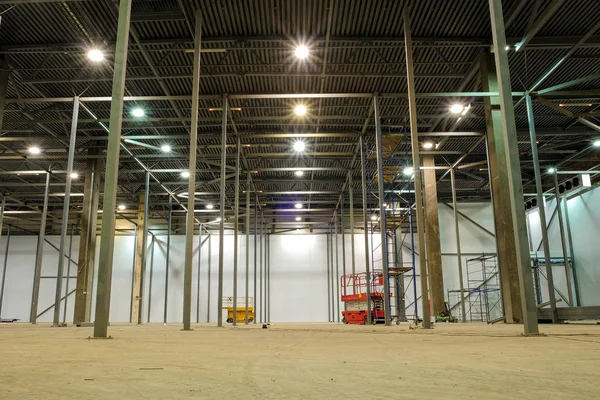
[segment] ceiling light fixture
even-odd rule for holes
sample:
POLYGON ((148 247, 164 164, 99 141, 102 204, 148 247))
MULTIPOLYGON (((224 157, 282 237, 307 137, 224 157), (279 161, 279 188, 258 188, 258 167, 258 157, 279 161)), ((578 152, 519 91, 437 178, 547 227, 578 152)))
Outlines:
POLYGON ((302 170, 297 170, 296 172, 295 170, 295 175, 299 177, 302 177, 304 175, 304 171, 302 170))
POLYGON ((99 62, 103 61, 104 57, 104 55, 102 51, 97 49, 92 49, 88 51, 87 55, 88 59, 89 59, 94 62, 99 62))
POLYGON ((29 150, 30 154, 37 155, 41 153, 41 149, 40 148, 36 146, 33 146, 28 149, 28 152, 29 150))
POLYGON ((210 210, 214 209, 214 205, 212 204, 208 204, 204 207, 209 210, 210 210))
POLYGON ((427 142, 423 143, 423 148, 426 149, 432 149, 434 147, 434 143, 432 142, 427 142))
POLYGON ((185 178, 189 178, 190 176, 190 175, 189 171, 184 171, 180 173, 181 177, 185 178))
POLYGON ((550 174, 554 174, 556 171, 557 170, 553 167, 551 167, 547 169, 547 172, 550 174))
POLYGON ((413 167, 405 167, 403 170, 403 174, 406 176, 412 176, 414 174, 414 170, 413 167))
POLYGON ((120 204, 118 207, 118 209, 122 211, 126 209, 126 206, 124 204, 120 204))
POLYGON ((306 146, 304 142, 302 141, 298 141, 294 143, 293 147, 294 151, 298 152, 302 152, 305 150, 306 146))
POLYGON ((293 206, 297 209, 299 209, 303 208, 303 207, 302 203, 297 203, 293 206))
POLYGON ((598 148, 599 146, 600 148, 600 139, 597 140, 596 139, 593 143, 593 146, 598 148))
POLYGON ((377 221, 378 217, 377 215, 372 215, 371 218, 372 221, 377 221))
POLYGON ((295 50, 295 54, 298 59, 305 59, 309 54, 309 50, 307 46, 303 45, 298 45, 295 50))
POLYGON ((73 179, 77 179, 79 177, 78 173, 74 172, 73 171, 70 175, 71 178, 73 179))
POLYGON ((143 109, 139 108, 136 108, 131 111, 132 116, 137 117, 135 118, 140 118, 145 116, 145 112, 143 109))
POLYGON ((300 221, 303 219, 300 217, 296 217, 295 220, 299 222, 300 221))
POLYGON ((167 144, 163 145, 161 147, 162 152, 168 153, 169 152, 172 150, 171 146, 167 144))
POLYGON ((299 105, 297 105, 294 110, 295 114, 299 116, 303 116, 307 113, 307 109, 305 105, 301 104, 299 105))
POLYGON ((450 107, 450 112, 456 114, 462 113, 462 112, 464 109, 463 105, 459 104, 455 104, 450 107))

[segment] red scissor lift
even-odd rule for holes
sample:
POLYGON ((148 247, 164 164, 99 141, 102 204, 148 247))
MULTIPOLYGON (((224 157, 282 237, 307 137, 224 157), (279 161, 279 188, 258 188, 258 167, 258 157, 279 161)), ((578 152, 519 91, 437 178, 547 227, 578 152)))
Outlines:
MULTIPOLYGON (((346 324, 353 324, 366 325, 368 321, 367 280, 367 273, 361 273, 341 276, 341 300, 346 304, 345 311, 342 311, 343 318, 342 322, 346 324)), ((372 272, 370 277, 371 317, 373 324, 385 321, 384 306, 383 281, 383 273, 379 272, 372 272)))

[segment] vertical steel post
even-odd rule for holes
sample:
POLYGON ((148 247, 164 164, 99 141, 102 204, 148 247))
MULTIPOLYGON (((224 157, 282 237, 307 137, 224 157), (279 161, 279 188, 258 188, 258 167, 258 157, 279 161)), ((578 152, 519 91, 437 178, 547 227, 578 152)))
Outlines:
POLYGON ((167 237, 166 250, 165 273, 164 301, 163 316, 163 323, 165 324, 167 323, 168 297, 169 289, 168 291, 169 279, 170 250, 171 235, 172 229, 172 196, 169 196, 169 201, 168 222, 167 237))
POLYGON ((466 322, 466 308, 464 294, 464 284, 463 280, 462 259, 460 237, 460 233, 458 217, 457 202, 456 195, 455 174, 454 167, 449 170, 451 175, 452 195, 453 207, 454 219, 456 242, 457 261, 458 269, 459 283, 460 297, 462 318, 462 322, 466 322))
POLYGON ((267 312, 267 322, 270 323, 271 299, 270 282, 271 278, 270 273, 271 275, 270 264, 270 240, 271 236, 269 233, 267 236, 267 249, 266 256, 267 254, 266 260, 267 258, 267 296, 266 294, 267 304, 266 308, 267 312))
POLYGON ((336 280, 335 276, 334 252, 335 252, 334 245, 333 224, 330 224, 329 228, 331 244, 330 243, 331 271, 331 291, 332 317, 331 323, 336 321, 336 303, 335 286, 336 280))
POLYGON ((510 196, 510 205, 514 229, 513 233, 515 241, 517 266, 522 300, 524 331, 524 335, 539 335, 536 306, 533 289, 533 278, 526 234, 526 226, 521 175, 514 110, 513 105, 507 52, 505 51, 506 43, 502 5, 502 0, 489 0, 493 41, 495 52, 495 59, 498 83, 500 106, 503 123, 503 134, 505 146, 505 154, 509 184, 508 189, 510 196))
POLYGON ((32 300, 30 312, 30 321, 32 324, 36 324, 39 298, 40 284, 45 238, 46 224, 48 208, 49 189, 50 179, 50 173, 46 172, 45 194, 43 207, 37 244, 32 295, 32 300))
POLYGON ((3 267, 2 278, 0 284, 0 318, 2 314, 2 310, 4 291, 8 261, 9 249, 10 243, 11 229, 11 225, 8 225, 7 228, 6 242, 3 267))
POLYGON ((253 274, 254 272, 253 283, 253 300, 254 324, 258 323, 257 322, 257 312, 256 314, 258 296, 257 298, 257 263, 258 249, 257 245, 258 225, 258 197, 256 197, 255 202, 254 228, 254 245, 253 249, 254 255, 254 267, 253 274))
POLYGON ((234 195, 234 248, 233 283, 233 326, 237 326, 237 302, 238 280, 238 258, 239 232, 239 195, 240 173, 240 164, 241 144, 239 136, 236 139, 236 167, 234 195))
POLYGON ((109 319, 114 245, 116 199, 120 150, 120 146, 123 112, 123 107, 130 21, 132 0, 121 0, 119 4, 119 12, 114 67, 114 73, 107 153, 103 202, 103 210, 100 249, 94 329, 94 338, 106 338, 109 319))
POLYGON ((70 198, 72 179, 71 175, 73 171, 73 166, 77 132, 77 127, 79 111, 79 98, 75 96, 74 100, 72 121, 69 145, 67 166, 67 170, 61 227, 61 232, 59 248, 59 255, 57 275, 53 321, 53 326, 60 326, 60 306, 62 295, 62 289, 64 269, 64 250, 69 218, 70 198))
POLYGON ((330 240, 329 233, 326 233, 326 245, 327 267, 327 295, 328 317, 328 322, 333 322, 332 314, 331 291, 331 281, 332 277, 330 275, 330 240))
POLYGON ((2 196, 2 201, 0 207, 0 239, 2 235, 3 222, 6 202, 6 196, 2 196))
POLYGON ((145 187, 144 204, 144 211, 142 233, 142 250, 141 259, 142 266, 140 276, 140 281, 138 305, 138 311, 137 315, 138 319, 137 324, 142 324, 142 314, 144 298, 144 291, 147 262, 147 248, 148 226, 149 203, 150 201, 149 195, 150 181, 150 174, 147 170, 146 175, 145 187))
MULTIPOLYGON (((131 295, 130 301, 130 305, 129 309, 133 311, 134 301, 134 294, 135 278, 136 260, 137 256, 138 238, 137 231, 134 237, 133 254, 132 272, 131 279, 131 287, 130 291, 131 295)), ((133 315, 130 311, 129 321, 129 323, 133 323, 132 319, 133 315)))
POLYGON ((362 206, 363 212, 364 246, 365 261, 366 281, 367 309, 368 309, 367 320, 368 325, 372 323, 372 312, 371 289, 371 273, 369 265, 370 264, 369 257, 369 242, 368 219, 367 187, 367 176, 365 158, 365 147, 363 135, 360 135, 359 139, 362 185, 362 206))
POLYGON ((536 188, 536 192, 542 237, 548 287, 549 298, 552 316, 552 323, 558 323, 558 314, 556 306, 556 302, 552 267, 551 262, 550 246, 547 232, 547 228, 545 208, 545 202, 539 164, 538 148, 537 144, 534 115, 533 112, 532 100, 530 96, 526 94, 526 104, 529 128, 532 155, 536 188))
POLYGON ((409 211, 408 209, 409 217, 409 231, 411 239, 411 256, 413 275, 413 285, 414 307, 415 312, 414 314, 416 322, 418 319, 418 305, 417 286, 416 281, 417 277, 416 270, 416 256, 415 252, 414 229, 412 213, 412 206, 409 202, 409 211))
POLYGON ((262 213, 261 216, 260 232, 259 241, 259 287, 259 323, 263 323, 263 282, 263 230, 262 213))
POLYGON ((351 253, 351 258, 352 274, 355 275, 356 273, 355 247, 354 238, 355 221, 354 218, 354 200, 353 177, 353 172, 352 169, 349 173, 349 196, 350 218, 350 231, 351 253))
POLYGON ((250 178, 251 180, 250 172, 248 172, 246 182, 246 211, 245 226, 246 230, 245 241, 246 248, 245 255, 245 263, 246 261, 245 270, 245 324, 247 325, 249 322, 249 284, 250 246, 250 178))
POLYGON ((199 9, 196 13, 194 60, 192 87, 192 103, 190 133, 190 150, 188 192, 188 199, 186 221, 186 240, 185 251, 183 303, 183 330, 191 330, 191 305, 192 283, 193 238, 194 234, 194 222, 196 174, 197 140, 200 79, 201 40, 202 30, 202 15, 199 9))
POLYGON ((71 225, 70 233, 69 246, 68 254, 67 271, 66 277, 65 294, 64 300, 63 317, 63 322, 62 320, 63 325, 66 325, 66 317, 68 304, 69 288, 70 279, 71 261, 72 249, 73 237, 74 225, 71 225))
POLYGON ((154 252, 155 238, 153 234, 151 242, 150 259, 150 267, 149 278, 148 289, 147 318, 147 322, 150 323, 151 315, 152 288, 153 273, 154 259, 154 252))
POLYGON ((336 318, 337 322, 341 322, 339 317, 340 313, 339 285, 340 287, 339 262, 339 228, 338 224, 337 211, 334 215, 335 244, 334 255, 335 253, 335 276, 334 283, 335 293, 336 303, 335 301, 336 307, 336 318))
POLYGON ((200 296, 201 274, 201 260, 202 238, 202 231, 203 227, 201 223, 199 226, 198 256, 197 273, 197 282, 196 305, 196 323, 199 323, 200 319, 200 296))
POLYGON ((425 234, 423 211, 422 186, 421 177, 417 117, 414 75, 411 24, 409 11, 406 7, 403 12, 407 77, 408 94, 410 122, 412 157, 414 174, 414 181, 417 229, 419 250, 420 278, 423 309, 423 328, 427 329, 431 329, 431 319, 429 307, 428 280, 426 257, 425 234))
MULTIPOLYGON (((561 207, 562 197, 559 191, 557 174, 558 176, 558 171, 555 171, 554 175, 555 197, 556 203, 556 207, 558 218, 559 230, 561 242, 561 248, 565 262, 564 264, 568 296, 569 302, 569 306, 572 307, 573 305, 573 298, 571 277, 569 265, 567 261, 568 256, 565 238, 564 228, 561 207)), ((549 282, 550 285, 550 276, 548 276, 549 282)))
MULTIPOLYGON (((341 234, 342 244, 342 275, 345 276, 346 274, 346 266, 345 243, 345 233, 344 212, 344 208, 343 193, 342 195, 342 200, 340 204, 341 208, 340 209, 341 234)), ((340 290, 339 286, 341 285, 340 279, 338 279, 338 296, 339 294, 339 290, 340 290)), ((344 303, 344 312, 346 309, 346 303, 344 303)))
POLYGON ((208 266, 207 281, 208 282, 207 289, 207 323, 211 322, 210 321, 210 311, 211 289, 211 266, 212 244, 212 234, 209 233, 208 238, 208 251, 207 258, 208 256, 207 262, 208 266))
POLYGON ((383 152, 382 135, 377 95, 373 99, 375 127, 377 170, 378 191, 380 216, 380 227, 382 262, 384 285, 384 311, 385 325, 391 325, 390 306, 390 296, 388 262, 386 211, 384 200, 384 181, 383 152))
POLYGON ((218 311, 217 325, 221 327, 223 326, 222 319, 223 287, 224 255, 224 234, 225 212, 225 206, 226 200, 225 196, 226 174, 226 155, 227 133, 227 123, 228 101, 228 96, 224 94, 223 101, 222 129, 221 144, 221 165, 220 188, 220 219, 219 230, 220 234, 219 239, 218 291, 217 307, 218 311))

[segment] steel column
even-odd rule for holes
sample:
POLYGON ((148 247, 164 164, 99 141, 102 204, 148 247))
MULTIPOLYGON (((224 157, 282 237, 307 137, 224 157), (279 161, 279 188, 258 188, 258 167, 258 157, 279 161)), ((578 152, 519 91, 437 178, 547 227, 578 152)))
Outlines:
POLYGON ((132 0, 121 0, 119 4, 119 14, 114 66, 114 72, 108 141, 103 202, 103 211, 99 260, 96 306, 94 328, 94 338, 106 338, 109 319, 113 261, 115 220, 116 199, 119 163, 125 81, 131 10, 132 0))
POLYGON ((355 246, 354 239, 355 220, 354 219, 354 199, 353 180, 352 171, 350 171, 349 176, 349 196, 350 218, 350 225, 351 231, 350 229, 351 252, 351 257, 352 275, 356 274, 355 246))
POLYGON ((250 185, 251 179, 250 172, 248 172, 246 182, 246 208, 245 229, 246 227, 245 244, 246 248, 245 253, 245 260, 246 264, 245 269, 245 324, 247 325, 249 322, 249 284, 250 246, 250 185))
POLYGON ((164 302, 163 315, 163 323, 166 324, 167 323, 168 305, 168 295, 169 291, 168 289, 169 281, 170 251, 170 247, 172 227, 172 196, 169 196, 169 203, 167 236, 166 249, 165 272, 164 302))
MULTIPOLYGON (((564 264, 565 270, 566 281, 568 294, 569 306, 573 307, 573 294, 570 270, 569 264, 567 261, 568 255, 566 243, 565 238, 564 228, 561 207, 562 197, 559 191, 558 184, 558 179, 556 171, 554 177, 555 194, 556 206, 558 218, 559 230, 561 242, 561 248, 565 262, 564 264)), ((550 276, 547 278, 550 280, 550 276)))
POLYGON ((262 214, 261 217, 259 240, 259 306, 260 304, 259 311, 259 323, 263 323, 263 282, 263 229, 262 214))
POLYGON ((194 234, 194 220, 196 177, 196 168, 197 146, 198 122, 199 96, 200 84, 200 68, 202 24, 202 13, 198 10, 196 14, 194 61, 192 85, 192 103, 190 133, 190 153, 189 168, 187 216, 186 217, 186 243, 185 250, 183 308, 183 330, 191 330, 191 305, 192 283, 193 238, 194 234))
POLYGON ((271 278, 270 273, 271 275, 270 264, 270 242, 271 234, 268 234, 267 237, 267 292, 267 297, 266 295, 267 303, 267 322, 270 323, 270 315, 271 301, 270 303, 271 297, 271 293, 270 288, 271 278))
POLYGON ((67 269, 66 280, 65 294, 64 298, 63 319, 62 324, 66 326, 66 317, 68 304, 69 288, 70 279, 71 261, 72 247, 73 237, 74 225, 71 225, 69 244, 68 257, 67 269))
POLYGON ((150 176, 149 172, 146 172, 144 203, 144 211, 142 233, 142 265, 140 277, 138 308, 138 324, 142 324, 142 316, 144 292, 145 280, 147 264, 147 248, 148 226, 149 203, 150 201, 149 195, 150 181, 150 176))
POLYGON ((77 132, 77 127, 79 111, 79 98, 75 97, 74 102, 68 155, 67 170, 63 210, 61 225, 61 232, 59 248, 59 255, 55 296, 53 322, 53 326, 60 326, 60 306, 62 295, 62 289, 64 269, 64 249, 68 225, 70 202, 70 194, 71 190, 73 166, 77 132))
POLYGON ((221 148, 221 160, 220 193, 220 213, 219 236, 219 253, 218 276, 218 292, 217 307, 218 313, 217 324, 220 328, 223 326, 222 319, 223 287, 224 254, 224 231, 225 215, 226 199, 225 195, 226 173, 226 160, 227 130, 228 97, 224 94, 223 98, 222 123, 221 148))
POLYGON ((47 215, 48 211, 48 204, 50 177, 50 173, 46 171, 46 181, 44 202, 40 225, 40 230, 38 236, 33 283, 32 296, 32 305, 30 311, 30 323, 35 324, 37 320, 38 303, 39 299, 40 282, 44 247, 47 215))
POLYGON ((145 256, 145 241, 144 243, 145 231, 144 225, 145 217, 145 205, 147 201, 145 198, 145 194, 140 194, 137 215, 137 222, 135 232, 134 260, 133 264, 132 275, 131 297, 130 323, 140 324, 142 312, 141 310, 143 293, 142 287, 145 256))
POLYGON ((201 259, 202 237, 202 231, 203 227, 201 223, 199 226, 199 233, 198 238, 199 236, 198 247, 198 253, 197 276, 197 283, 196 304, 196 323, 199 323, 200 319, 200 296, 201 274, 201 259))
POLYGON ((326 245, 327 267, 327 297, 328 317, 328 321, 333 322, 332 314, 331 291, 331 280, 332 278, 330 274, 330 256, 329 258, 330 250, 330 242, 329 233, 326 233, 326 245))
POLYGON ((575 260, 573 242, 570 223, 568 207, 568 202, 566 199, 563 204, 564 204, 565 219, 566 231, 569 245, 569 249, 571 258, 571 265, 573 277, 573 283, 575 294, 575 300, 576 306, 581 306, 581 302, 579 290, 579 285, 577 276, 577 272, 575 264, 575 260))
POLYGON ((419 252, 420 275, 423 322, 423 326, 426 330, 431 328, 431 319, 429 307, 428 284, 428 279, 426 259, 425 233, 423 217, 423 205, 419 147, 415 90, 414 77, 411 26, 409 11, 406 7, 403 12, 407 77, 408 96, 410 120, 411 141, 412 155, 414 174, 414 181, 416 216, 419 252))
POLYGON ((489 0, 493 40, 495 52, 495 58, 502 120, 504 121, 503 130, 508 179, 508 190, 510 194, 510 205, 514 230, 514 235, 517 257, 516 256, 519 279, 523 313, 524 335, 539 335, 536 306, 533 289, 533 279, 526 233, 525 209, 523 199, 523 192, 514 111, 512 99, 508 56, 505 50, 506 44, 503 13, 502 8, 502 0, 489 0))
POLYGON ((372 312, 371 289, 371 276, 369 254, 369 241, 368 218, 367 186, 367 176, 365 160, 365 153, 366 151, 364 141, 364 134, 359 137, 360 156, 362 193, 363 226, 364 232, 364 247, 365 261, 366 283, 367 308, 368 312, 367 317, 367 323, 372 324, 372 312))
POLYGON ((462 318, 462 322, 466 322, 466 309, 464 293, 464 283, 463 279, 462 258, 461 252, 460 233, 458 217, 457 206, 456 193, 455 176, 454 167, 450 171, 451 176, 452 194, 453 207, 456 242, 456 247, 457 259, 459 282, 460 297, 462 318))
POLYGON ((11 232, 11 225, 8 225, 7 228, 6 242, 4 258, 2 277, 0 284, 0 317, 1 319, 4 291, 5 283, 8 264, 8 259, 10 242, 11 232))
POLYGON ((337 211, 334 215, 335 246, 334 252, 335 256, 335 275, 334 279, 336 302, 335 301, 337 314, 336 317, 337 322, 340 322, 340 307, 339 288, 340 284, 339 265, 339 228, 338 224, 337 211))
POLYGON ((258 225, 258 197, 256 197, 255 200, 254 228, 254 244, 253 251, 254 255, 253 284, 253 298, 254 324, 258 323, 257 322, 257 299, 258 301, 257 292, 257 263, 258 249, 257 245, 258 225))
POLYGON ((530 96, 526 94, 526 104, 529 128, 531 148, 532 154, 536 188, 536 195, 538 206, 544 253, 549 297, 552 319, 552 323, 558 323, 558 314, 556 306, 556 302, 552 266, 551 262, 550 245, 547 230, 545 207, 545 202, 539 164, 538 148, 536 136, 535 123, 533 111, 532 100, 530 96))
POLYGON ((236 139, 236 168, 234 194, 234 247, 233 258, 234 258, 233 273, 233 326, 237 326, 237 302, 238 280, 238 256, 239 234, 238 235, 239 227, 239 196, 240 174, 240 164, 241 144, 239 136, 236 139))
POLYGON ((208 266, 207 281, 208 282, 207 289, 207 323, 211 322, 210 321, 210 310, 211 288, 211 266, 212 244, 212 234, 209 234, 208 239, 208 257, 207 262, 208 266))
POLYGON ((147 315, 147 322, 150 323, 151 313, 152 288, 153 273, 154 259, 154 252, 155 238, 153 234, 151 242, 150 262, 150 266, 148 289, 147 315))
MULTIPOLYGON (((342 275, 345 276, 346 274, 346 266, 345 243, 345 234, 344 213, 344 209, 343 192, 342 197, 340 204, 340 222, 341 228, 342 250, 342 275)), ((340 280, 338 277, 338 286, 340 286, 340 280)), ((344 303, 344 310, 346 310, 346 303, 344 303)), ((338 293, 339 289, 338 287, 338 293)), ((339 292, 338 296, 339 297, 339 292)))

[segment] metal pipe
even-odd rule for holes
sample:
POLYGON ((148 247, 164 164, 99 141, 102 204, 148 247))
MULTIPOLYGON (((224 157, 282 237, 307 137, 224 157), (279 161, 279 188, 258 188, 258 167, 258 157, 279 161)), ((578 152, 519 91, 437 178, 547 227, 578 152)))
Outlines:
MULTIPOLYGON (((345 244, 345 235, 344 212, 344 202, 342 197, 342 201, 340 203, 340 216, 341 228, 342 250, 342 275, 345 276, 346 274, 346 267, 345 244)), ((338 279, 338 298, 339 296, 339 287, 341 284, 338 279)), ((346 309, 346 304, 344 301, 344 312, 346 309)))
POLYGON ((46 224, 48 209, 50 173, 46 171, 46 181, 44 202, 37 245, 32 294, 32 300, 30 312, 30 321, 32 324, 36 324, 37 320, 38 303, 39 299, 40 281, 43 256, 43 250, 45 239, 46 224))
POLYGON ((211 322, 210 321, 210 316, 211 282, 211 263, 212 245, 211 240, 212 242, 212 234, 209 234, 208 239, 208 261, 207 259, 208 266, 207 283, 208 281, 207 292, 207 323, 211 322))
POLYGON ((110 125, 107 150, 103 206, 103 212, 100 247, 97 292, 94 328, 94 338, 106 338, 109 319, 114 245, 115 213, 119 163, 119 153, 123 114, 123 102, 125 87, 125 78, 127 63, 127 54, 132 0, 121 0, 119 4, 119 12, 114 67, 114 76, 111 100, 110 125))
POLYGON ((250 185, 251 177, 249 172, 247 173, 246 188, 246 208, 245 229, 246 227, 245 244, 246 247, 245 252, 245 260, 246 264, 245 269, 245 324, 247 325, 249 322, 249 284, 250 246, 250 185))
POLYGON ((271 256, 270 251, 270 241, 271 237, 269 233, 267 236, 267 322, 269 323, 271 322, 270 318, 271 304, 270 299, 271 301, 271 296, 270 285, 271 281, 270 256, 271 256))
POLYGON ((336 318, 337 322, 340 322, 340 310, 339 287, 339 283, 340 279, 339 270, 339 234, 337 212, 334 215, 335 244, 334 255, 335 253, 335 277, 334 282, 335 286, 336 310, 336 318))
POLYGON ((59 255, 57 275, 53 321, 53 326, 60 326, 60 303, 62 295, 62 290, 64 267, 64 249, 68 225, 70 202, 70 197, 74 157, 77 133, 77 127, 79 111, 79 100, 76 96, 74 100, 68 155, 67 171, 61 227, 61 232, 59 248, 59 255))
POLYGON ((261 218, 260 232, 259 241, 259 303, 260 307, 259 308, 259 322, 261 323, 265 322, 263 320, 263 229, 262 216, 261 218))
POLYGON ((150 201, 149 197, 150 181, 150 173, 146 172, 144 203, 144 211, 142 231, 142 248, 141 259, 140 284, 138 304, 138 324, 142 324, 142 315, 144 295, 144 289, 147 261, 147 248, 148 226, 149 203, 150 201))
POLYGON ((11 225, 8 225, 7 228, 6 244, 5 248, 4 261, 2 276, 2 280, 0 286, 0 318, 2 314, 2 310, 4 291, 5 283, 8 264, 8 259, 10 242, 11 232, 11 225))
POLYGON ((536 136, 534 116, 533 111, 532 100, 530 96, 526 94, 526 105, 530 135, 531 149, 532 153, 538 206, 544 253, 545 262, 548 286, 548 290, 553 324, 558 323, 558 312, 556 307, 556 303, 550 249, 550 245, 547 231, 545 207, 545 201, 543 191, 539 162, 537 141, 536 136))
POLYGON ((150 263, 149 282, 148 287, 147 320, 148 324, 150 321, 151 316, 151 312, 152 288, 153 273, 154 259, 154 252, 155 238, 153 234, 152 236, 151 244, 150 263))
MULTIPOLYGON (((195 193, 196 179, 196 169, 197 147, 199 97, 200 81, 200 65, 202 25, 202 15, 200 10, 197 10, 196 14, 194 63, 192 85, 192 103, 190 133, 190 150, 188 192, 190 194, 195 193)), ((193 238, 194 232, 194 220, 195 196, 191 195, 188 198, 188 212, 186 220, 186 243, 185 250, 183 308, 183 330, 191 330, 191 303, 192 281, 193 238)))
POLYGON ((71 277, 70 275, 71 263, 72 245, 73 241, 73 237, 74 225, 71 225, 69 244, 68 257, 65 292, 66 294, 64 303, 63 314, 63 319, 62 324, 66 326, 66 318, 68 303, 69 285, 71 277))
POLYGON ((196 307, 196 323, 199 323, 200 319, 200 296, 201 274, 201 261, 202 237, 202 231, 203 227, 200 223, 199 230, 198 253, 197 276, 197 284, 196 307))
POLYGON ((173 197, 169 196, 169 203, 168 220, 167 239, 166 250, 165 273, 164 301, 163 318, 163 323, 167 325, 168 301, 168 297, 169 289, 168 291, 169 279, 170 250, 171 235, 172 229, 172 198, 173 197))
POLYGON ((239 232, 239 196, 240 174, 240 164, 241 144, 239 136, 236 139, 236 166, 237 170, 235 175, 234 200, 234 250, 233 255, 234 259, 233 272, 233 326, 237 326, 237 302, 238 280, 238 258, 239 232))
POLYGON ((223 283, 224 255, 224 233, 225 213, 226 199, 225 195, 226 173, 226 155, 227 133, 227 123, 228 101, 227 95, 223 95, 222 125, 221 148, 221 170, 220 193, 220 210, 219 239, 218 291, 218 308, 217 326, 222 327, 222 323, 223 283))
POLYGON ((350 226, 351 230, 350 234, 351 246, 351 250, 352 274, 355 275, 356 273, 355 247, 354 238, 355 221, 354 218, 354 201, 353 178, 353 171, 349 171, 349 192, 350 214, 350 226))
POLYGON ((431 329, 431 320, 429 306, 428 281, 427 266, 425 256, 425 240, 423 214, 422 185, 421 179, 419 147, 415 88, 414 78, 411 24, 408 8, 405 8, 403 12, 407 77, 408 96, 410 120, 411 142, 414 177, 416 214, 419 251, 419 257, 421 285, 421 291, 423 322, 423 328, 427 329, 431 329))
POLYGON ((466 310, 464 292, 463 274, 462 265, 462 260, 460 238, 460 232, 458 219, 457 206, 456 194, 455 175, 454 169, 451 169, 450 172, 451 176, 452 194, 453 207, 454 215, 454 219, 456 242, 456 247, 458 270, 459 281, 460 297, 462 317, 462 322, 466 322, 466 310))
POLYGON ((136 234, 134 235, 133 256, 133 260, 131 278, 131 287, 130 291, 131 293, 130 306, 129 308, 130 312, 129 323, 132 323, 132 315, 131 311, 133 308, 133 297, 135 281, 135 272, 137 253, 137 249, 138 235, 136 234))
POLYGON ((388 262, 388 254, 387 231, 386 216, 384 198, 384 181, 383 152, 382 135, 378 102, 378 97, 374 95, 373 99, 374 115, 376 134, 376 155, 377 165, 378 199, 380 214, 380 226, 381 246, 380 244, 384 286, 384 317, 386 326, 391 325, 390 304, 389 300, 390 296, 388 262))
POLYGON ((334 274, 334 243, 333 228, 333 224, 330 224, 329 227, 330 236, 331 244, 330 242, 331 272, 331 280, 330 284, 331 290, 332 318, 331 322, 336 322, 336 303, 335 288, 336 280, 334 274))
POLYGON ((367 323, 372 324, 372 312, 371 289, 371 272, 369 266, 369 242, 368 219, 367 187, 367 177, 365 161, 365 148, 363 136, 362 134, 359 138, 360 155, 362 182, 362 205, 363 213, 364 235, 364 248, 365 260, 366 282, 367 308, 368 311, 367 316, 367 323))
MULTIPOLYGON (((554 182, 556 197, 556 207, 558 218, 559 230, 561 242, 561 248, 565 262, 565 272, 567 288, 567 293, 570 307, 574 306, 573 305, 573 298, 571 277, 569 265, 567 261, 568 256, 565 238, 564 228, 562 215, 561 204, 561 196, 559 192, 557 175, 555 172, 554 177, 554 182)), ((548 275, 549 283, 552 278, 548 275)))
POLYGON ((330 275, 330 240, 329 233, 326 233, 326 246, 327 268, 327 296, 328 318, 328 322, 333 322, 332 314, 331 291, 331 281, 332 277, 330 275))

